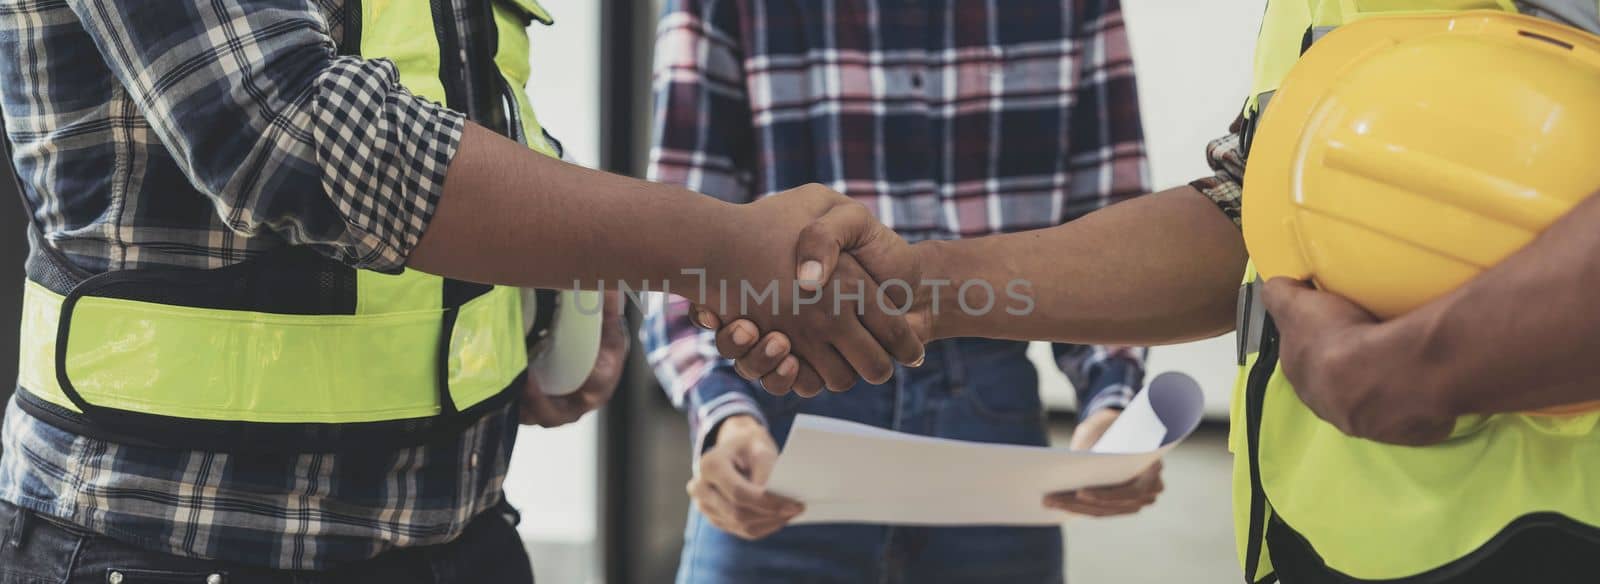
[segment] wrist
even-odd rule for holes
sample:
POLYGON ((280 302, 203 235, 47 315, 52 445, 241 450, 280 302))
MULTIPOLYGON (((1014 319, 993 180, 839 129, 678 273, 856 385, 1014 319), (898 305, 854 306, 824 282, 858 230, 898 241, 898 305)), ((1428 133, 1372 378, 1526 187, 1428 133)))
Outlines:
POLYGON ((953 336, 945 329, 950 324, 946 317, 948 298, 935 299, 937 294, 946 294, 948 290, 929 289, 929 286, 941 286, 948 289, 955 280, 950 270, 948 248, 951 242, 940 240, 926 240, 910 245, 921 282, 917 282, 909 316, 922 322, 916 325, 924 343, 953 336))
POLYGON ((754 416, 749 414, 735 414, 723 420, 717 432, 730 431, 735 432, 748 431, 754 429, 764 429, 764 423, 754 416))
POLYGON ((736 437, 754 431, 765 431, 764 422, 756 416, 742 413, 734 414, 715 422, 715 426, 704 438, 703 443, 698 451, 703 454, 722 442, 722 438, 736 437))
POLYGON ((1439 362, 1434 356, 1451 354, 1453 349, 1447 345, 1451 340, 1441 336, 1437 319, 1428 314, 1415 314, 1372 326, 1365 334, 1370 340, 1361 344, 1365 349, 1363 357, 1369 359, 1383 359, 1387 365, 1385 369, 1389 379, 1410 379, 1408 384, 1386 384, 1390 386, 1406 385, 1392 389, 1409 395, 1396 395, 1395 399, 1417 399, 1427 413, 1439 417, 1457 417, 1473 412, 1467 396, 1458 392, 1466 385, 1449 378, 1456 370, 1463 369, 1455 364, 1439 362))
POLYGON ((693 197, 693 205, 684 216, 685 221, 700 227, 688 231, 709 235, 709 238, 699 239, 691 237, 673 238, 671 245, 677 246, 672 256, 678 258, 678 265, 669 266, 665 279, 670 287, 668 291, 698 304, 705 305, 719 311, 723 308, 718 302, 717 281, 727 279, 739 264, 738 254, 740 246, 729 246, 725 242, 739 239, 741 233, 752 229, 753 221, 760 220, 760 215, 752 212, 751 206, 730 203, 708 196, 693 197))

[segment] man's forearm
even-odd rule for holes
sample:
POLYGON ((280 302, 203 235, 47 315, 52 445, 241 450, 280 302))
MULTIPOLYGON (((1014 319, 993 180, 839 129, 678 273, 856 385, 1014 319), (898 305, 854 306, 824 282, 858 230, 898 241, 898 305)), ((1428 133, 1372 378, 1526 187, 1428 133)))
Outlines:
POLYGON ((715 262, 716 251, 730 246, 729 230, 738 228, 746 216, 735 206, 679 188, 583 168, 532 152, 477 125, 469 124, 447 175, 444 191, 432 220, 407 265, 427 272, 477 282, 547 288, 595 287, 597 282, 671 283, 674 292, 689 295, 698 285, 698 277, 681 273, 683 269, 704 268, 715 262))
POLYGON ((1215 336, 1233 328, 1237 293, 1246 258, 1239 229, 1205 197, 1187 185, 1111 206, 1058 227, 982 238, 920 244, 927 260, 925 279, 950 279, 934 321, 936 337, 966 336, 1111 344, 1162 344, 1215 336), (995 307, 983 314, 970 314, 955 303, 954 290, 966 280, 986 281, 1000 295, 995 307), (1034 306, 1006 304, 1005 286, 1016 281, 1027 281, 1034 306))
POLYGON ((1518 252, 1450 294, 1417 310, 1383 325, 1369 352, 1403 356, 1407 365, 1395 369, 1415 371, 1418 389, 1442 392, 1441 399, 1458 414, 1520 411, 1600 399, 1600 322, 1600 226, 1600 196, 1591 196, 1518 252))

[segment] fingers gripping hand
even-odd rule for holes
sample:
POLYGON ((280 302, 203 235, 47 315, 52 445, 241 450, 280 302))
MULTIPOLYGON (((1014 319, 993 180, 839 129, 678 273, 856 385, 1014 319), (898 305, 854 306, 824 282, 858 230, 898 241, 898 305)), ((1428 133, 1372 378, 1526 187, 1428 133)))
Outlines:
MULTIPOLYGON (((792 390, 808 396, 825 386, 838 392, 850 388, 860 377, 879 384, 889 378, 895 361, 911 364, 921 361, 923 343, 904 313, 882 309, 904 305, 898 288, 889 290, 893 302, 879 302, 879 282, 849 255, 830 257, 824 284, 799 285, 794 264, 773 261, 768 249, 780 248, 779 256, 792 258, 803 231, 816 232, 814 239, 849 230, 867 231, 873 235, 844 241, 850 245, 881 241, 905 246, 903 240, 873 219, 861 205, 818 185, 808 185, 749 205, 751 222, 765 226, 753 231, 769 234, 720 255, 722 270, 710 273, 740 275, 734 298, 719 294, 717 299, 701 298, 722 318, 713 318, 702 309, 695 320, 708 328, 732 320, 727 316, 740 314, 757 328, 727 327, 719 339, 719 352, 739 362, 739 373, 750 379, 761 379, 769 391, 783 393, 792 390), (753 284, 758 294, 769 282, 750 278, 775 265, 785 269, 776 288, 778 303, 747 305, 744 284, 753 284), (767 356, 767 343, 751 354, 756 342, 778 343, 777 339, 761 335, 783 332, 789 355, 777 347, 767 356), (807 227, 820 218, 825 218, 825 228, 807 227), (790 355, 796 358, 792 366, 785 365, 790 355)), ((811 273, 821 269, 815 265, 804 268, 811 273)))
POLYGON ((818 394, 822 387, 820 378, 812 368, 791 354, 792 344, 787 336, 779 332, 771 332, 757 338, 758 330, 753 322, 745 319, 736 320, 724 327, 718 328, 721 319, 704 307, 695 304, 693 308, 697 325, 717 332, 715 343, 721 356, 735 360, 735 371, 745 379, 759 382, 765 390, 776 395, 782 395, 794 390, 805 398, 818 394))
MULTIPOLYGON (((753 321, 741 319, 719 329, 715 340, 720 354, 734 360, 739 374, 748 380, 762 380, 767 391, 781 394, 793 389, 805 396, 814 395, 823 384, 835 392, 850 388, 859 376, 873 383, 885 383, 893 373, 895 361, 918 364, 923 360, 923 346, 918 336, 905 319, 884 310, 877 296, 878 285, 850 256, 841 260, 829 284, 817 292, 817 306, 806 307, 801 319, 825 331, 825 336, 794 339, 779 333, 768 333, 763 338, 753 321), (807 360, 791 359, 790 352, 808 355, 807 360)), ((721 322, 716 316, 697 317, 695 322, 721 322)))

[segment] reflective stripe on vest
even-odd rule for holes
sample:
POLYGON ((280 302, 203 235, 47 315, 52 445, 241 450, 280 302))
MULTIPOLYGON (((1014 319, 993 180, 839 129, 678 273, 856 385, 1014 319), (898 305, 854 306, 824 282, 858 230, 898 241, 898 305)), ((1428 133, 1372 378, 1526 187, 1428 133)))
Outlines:
MULTIPOLYGON (((1266 581, 1274 575, 1273 559, 1263 541, 1266 524, 1279 520, 1305 540, 1328 567, 1356 580, 1382 580, 1413 577, 1446 579, 1478 555, 1491 552, 1516 526, 1536 522, 1556 522, 1587 531, 1600 527, 1600 498, 1593 494, 1600 477, 1600 413, 1561 417, 1519 415, 1471 416, 1459 419, 1449 441, 1425 448, 1397 447, 1349 437, 1321 420, 1302 403, 1276 364, 1275 339, 1269 323, 1242 324, 1238 334, 1250 336, 1252 326, 1267 328, 1259 351, 1245 354, 1231 405, 1230 450, 1236 455, 1233 472, 1235 529, 1240 563, 1250 581, 1266 581)), ((1376 13, 1456 11, 1474 9, 1517 10, 1510 0, 1271 0, 1268 5, 1255 60, 1255 82, 1245 109, 1247 124, 1271 104, 1267 100, 1316 33, 1376 13)), ((1596 14, 1598 2, 1585 0, 1564 11, 1554 0, 1529 3, 1552 12, 1596 14)), ((1257 278, 1252 265, 1244 276, 1245 286, 1257 278)))
MULTIPOLYGON (((379 436, 379 444, 403 445, 385 438, 425 429, 452 427, 448 418, 507 394, 528 366, 520 290, 450 280, 410 269, 394 276, 359 269, 353 272, 354 306, 322 313, 220 309, 157 300, 106 289, 107 276, 151 290, 139 277, 156 272, 142 270, 92 276, 64 295, 32 280, 26 284, 19 381, 31 410, 82 431, 117 426, 116 437, 139 434, 110 422, 128 416, 180 436, 185 424, 206 428, 200 443, 155 440, 164 445, 230 450, 236 437, 302 439, 283 448, 305 449, 319 437, 379 436)), ((441 63, 467 53, 441 47, 458 37, 443 35, 433 16, 454 14, 453 4, 371 0, 360 4, 359 51, 364 58, 388 58, 396 64, 403 84, 416 95, 465 110, 448 98, 465 90, 457 84, 447 87, 441 63)), ((527 27, 532 21, 551 23, 550 15, 534 0, 497 0, 484 4, 483 23, 492 23, 493 59, 476 65, 493 79, 475 86, 498 94, 502 131, 546 155, 558 155, 529 106, 524 88, 530 78, 527 27)), ((185 273, 166 270, 157 279, 201 281, 221 271, 185 273)), ((275 444, 243 445, 271 450, 275 444)), ((342 449, 339 443, 311 446, 342 449)))
MULTIPOLYGON (((58 373, 67 376, 82 398, 95 406, 200 420, 284 423, 352 423, 428 417, 441 414, 436 388, 443 309, 356 315, 290 315, 184 307, 99 297, 82 297, 76 304, 60 370, 56 363, 62 297, 33 282, 26 283, 20 385, 52 404, 81 413, 58 384, 58 373)), ((464 304, 459 310, 450 339, 447 381, 454 407, 466 409, 496 395, 521 373, 527 362, 520 327, 519 296, 514 289, 498 289, 464 304)))

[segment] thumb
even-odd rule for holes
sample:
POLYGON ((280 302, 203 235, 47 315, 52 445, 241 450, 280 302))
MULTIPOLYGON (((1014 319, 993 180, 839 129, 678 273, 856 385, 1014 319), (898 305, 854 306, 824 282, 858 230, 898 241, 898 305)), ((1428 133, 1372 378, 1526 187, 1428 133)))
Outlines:
POLYGON ((753 442, 744 449, 744 465, 752 483, 764 487, 768 482, 777 461, 778 454, 775 444, 769 436, 765 436, 753 442))
POLYGON ((1281 331, 1316 326, 1327 323, 1355 323, 1372 321, 1373 317, 1362 308, 1337 295, 1317 290, 1309 283, 1279 276, 1267 282, 1264 288, 1263 297, 1267 310, 1272 316, 1281 331))
POLYGON ((1293 321, 1299 314, 1293 314, 1298 299, 1313 289, 1308 282, 1285 277, 1277 277, 1271 279, 1264 285, 1262 298, 1268 311, 1274 319, 1281 323, 1293 321))
POLYGON ((797 278, 802 289, 814 291, 830 278, 838 262, 839 254, 863 245, 872 238, 881 225, 865 206, 858 203, 850 202, 835 205, 800 232, 796 247, 797 278))

